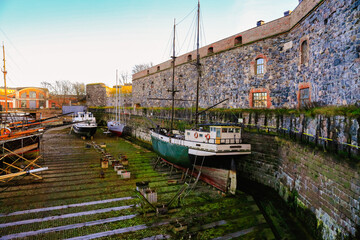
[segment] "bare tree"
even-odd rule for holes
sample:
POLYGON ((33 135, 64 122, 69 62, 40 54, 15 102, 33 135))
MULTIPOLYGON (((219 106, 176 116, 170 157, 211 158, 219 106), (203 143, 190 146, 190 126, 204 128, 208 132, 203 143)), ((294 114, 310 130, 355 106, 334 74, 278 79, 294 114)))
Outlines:
POLYGON ((43 87, 48 89, 50 94, 58 99, 60 105, 64 105, 66 102, 66 98, 67 98, 72 95, 76 95, 77 99, 80 100, 84 98, 85 96, 85 84, 83 83, 77 83, 79 82, 71 83, 70 81, 66 80, 58 80, 53 83, 47 82, 41 82, 42 87, 43 87))
POLYGON ((128 72, 124 71, 120 73, 120 80, 121 84, 125 84, 129 82, 130 82, 130 76, 128 72))
POLYGON ((147 69, 153 66, 153 63, 151 62, 149 63, 137 64, 133 67, 132 72, 132 74, 134 74, 147 69))
POLYGON ((84 83, 74 82, 76 83, 72 83, 72 90, 74 95, 76 95, 78 101, 80 101, 84 99, 86 95, 85 83, 84 85, 84 83))

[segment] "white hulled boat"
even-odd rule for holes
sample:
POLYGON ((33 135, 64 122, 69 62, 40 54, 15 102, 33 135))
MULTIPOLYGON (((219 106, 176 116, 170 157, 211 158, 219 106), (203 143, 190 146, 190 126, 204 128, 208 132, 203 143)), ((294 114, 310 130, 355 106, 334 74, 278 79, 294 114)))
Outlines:
POLYGON ((96 133, 97 125, 96 120, 92 113, 90 112, 78 112, 78 113, 74 115, 72 120, 74 124, 73 127, 74 132, 79 135, 87 137, 91 137, 96 133))

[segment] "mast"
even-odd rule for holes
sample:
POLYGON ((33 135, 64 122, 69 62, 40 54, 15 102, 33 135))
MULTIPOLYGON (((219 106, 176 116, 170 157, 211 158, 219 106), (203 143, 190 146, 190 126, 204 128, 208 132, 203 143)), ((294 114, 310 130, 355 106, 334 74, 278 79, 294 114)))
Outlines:
POLYGON ((198 73, 196 88, 196 105, 195 120, 195 124, 197 128, 198 122, 198 118, 199 100, 199 89, 201 74, 201 70, 200 66, 201 66, 200 62, 199 45, 199 38, 200 20, 200 0, 198 0, 197 20, 197 55, 196 66, 198 73))
POLYGON ((172 60, 173 58, 172 65, 172 87, 171 91, 172 95, 172 103, 171 122, 170 133, 172 132, 173 128, 174 113, 174 109, 175 95, 176 91, 174 86, 175 82, 175 58, 176 60, 175 51, 175 34, 176 26, 175 22, 176 20, 174 18, 174 25, 173 32, 174 30, 173 41, 173 53, 172 60))
POLYGON ((5 96, 5 105, 6 117, 7 115, 8 110, 7 101, 7 93, 6 78, 7 70, 6 72, 5 57, 5 53, 4 42, 3 44, 3 62, 4 70, 3 68, 4 80, 5 96))

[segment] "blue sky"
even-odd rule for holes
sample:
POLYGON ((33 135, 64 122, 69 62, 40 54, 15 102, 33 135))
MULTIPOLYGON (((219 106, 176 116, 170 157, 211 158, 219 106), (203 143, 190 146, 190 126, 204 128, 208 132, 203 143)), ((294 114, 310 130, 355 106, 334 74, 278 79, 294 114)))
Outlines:
MULTIPOLYGON (((170 48, 169 44, 174 18, 179 22, 197 6, 197 0, 96 0, 0 0, 0 39, 5 45, 8 75, 8 85, 12 87, 23 86, 39 86, 42 81, 53 82, 57 80, 65 80, 88 83, 102 82, 110 86, 115 83, 115 70, 131 73, 132 67, 136 64, 152 62, 156 64, 168 60, 170 56, 170 48)), ((201 0, 201 7, 204 36, 201 41, 204 46, 255 26, 257 20, 270 21, 283 16, 283 11, 292 10, 298 5, 298 0, 201 0)), ((192 50, 193 44, 189 40, 191 33, 189 29, 194 16, 194 12, 177 26, 178 47, 179 55, 192 50)))

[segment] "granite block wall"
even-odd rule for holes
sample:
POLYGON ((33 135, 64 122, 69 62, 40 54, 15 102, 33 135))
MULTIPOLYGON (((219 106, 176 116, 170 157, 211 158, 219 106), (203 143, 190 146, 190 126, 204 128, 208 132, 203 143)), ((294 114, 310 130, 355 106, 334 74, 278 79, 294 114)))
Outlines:
POLYGON ((323 224, 323 239, 335 239, 338 234, 350 234, 355 235, 355 227, 360 224, 360 220, 359 216, 360 210, 360 181, 359 166, 349 164, 348 162, 339 160, 331 155, 320 152, 313 149, 297 143, 279 138, 274 136, 268 136, 248 132, 244 134, 246 141, 251 143, 252 147, 252 154, 244 158, 238 162, 238 173, 244 177, 271 187, 277 190, 280 195, 287 201, 290 192, 296 190, 298 194, 297 203, 301 206, 310 209, 323 224))
MULTIPOLYGON (((328 0, 316 1, 304 0, 294 11, 294 16, 290 15, 291 23, 285 17, 258 28, 251 29, 253 40, 240 45, 217 51, 214 46, 214 54, 201 55, 202 73, 200 93, 200 107, 207 107, 229 97, 229 100, 219 107, 244 108, 252 107, 252 91, 268 92, 268 108, 276 108, 280 107, 295 108, 299 106, 299 91, 303 88, 310 88, 310 101, 318 105, 339 105, 356 104, 360 99, 360 59, 359 55, 360 47, 360 7, 357 0, 328 0), (255 60, 260 57, 265 60, 265 74, 255 75, 255 60), (307 50, 302 50, 304 40, 308 46, 307 50), (273 24, 279 24, 280 33, 273 24), (302 63, 302 55, 307 55, 305 59, 302 63), (269 28, 273 31, 274 35, 270 35, 269 28)), ((151 98, 170 98, 172 70, 168 67, 148 74, 133 75, 133 103, 143 106, 158 106, 167 107, 171 105, 170 101, 162 100, 151 100, 151 98)), ((176 98, 188 100, 195 100, 197 72, 193 62, 183 62, 176 65, 175 74, 175 87, 178 91, 176 98)), ((194 106, 194 101, 176 102, 176 107, 189 107, 194 106)))

